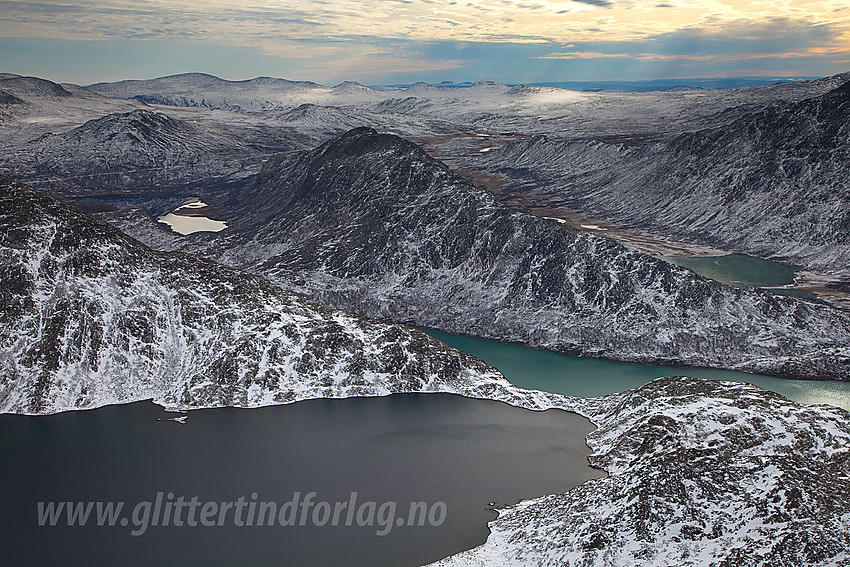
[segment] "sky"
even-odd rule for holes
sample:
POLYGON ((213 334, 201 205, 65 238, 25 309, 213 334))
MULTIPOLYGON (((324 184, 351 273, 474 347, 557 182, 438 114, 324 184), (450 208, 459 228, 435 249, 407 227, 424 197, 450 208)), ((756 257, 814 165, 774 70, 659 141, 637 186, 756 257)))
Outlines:
POLYGON ((185 72, 203 72, 234 80, 266 75, 333 85, 348 79, 368 84, 491 80, 509 84, 524 83, 714 77, 818 77, 850 71, 850 0, 790 0, 738 1, 702 0, 491 0, 472 2, 457 0, 129 0, 58 2, 24 2, 0 0, 0 72, 9 72, 80 84, 131 78, 143 79, 185 72))

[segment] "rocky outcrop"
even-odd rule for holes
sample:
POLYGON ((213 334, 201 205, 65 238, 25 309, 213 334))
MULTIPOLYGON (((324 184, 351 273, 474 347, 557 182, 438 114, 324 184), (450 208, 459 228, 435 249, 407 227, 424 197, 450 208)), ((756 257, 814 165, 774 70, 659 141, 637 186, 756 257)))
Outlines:
POLYGON ((485 545, 435 563, 433 567, 534 566, 704 565, 785 567, 843 565, 850 559, 850 517, 847 512, 850 477, 850 414, 837 408, 802 406, 750 385, 678 377, 659 379, 638 389, 593 400, 580 411, 600 427, 587 438, 594 452, 590 462, 610 472, 607 478, 591 480, 566 493, 547 496, 501 510, 499 518, 490 524, 491 533, 485 545))
POLYGON ((398 392, 447 391, 477 397, 501 396, 518 400, 515 390, 497 371, 415 329, 372 321, 330 310, 249 274, 177 253, 157 253, 119 232, 116 228, 24 185, 0 177, 0 412, 38 414, 150 399, 171 408, 230 406, 250 407, 291 402, 307 398, 382 395, 398 392))

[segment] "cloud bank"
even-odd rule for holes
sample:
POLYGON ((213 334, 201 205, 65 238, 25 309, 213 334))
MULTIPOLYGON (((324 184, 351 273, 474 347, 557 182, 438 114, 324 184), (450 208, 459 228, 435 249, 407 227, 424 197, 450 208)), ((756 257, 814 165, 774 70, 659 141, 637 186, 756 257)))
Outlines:
MULTIPOLYGON (((351 79, 391 82, 434 75, 451 80, 493 79, 510 82, 611 78, 618 79, 675 76, 712 76, 717 74, 816 75, 842 71, 850 67, 850 4, 845 0, 764 0, 760 1, 680 0, 488 0, 476 2, 460 0, 247 0, 194 2, 153 0, 82 0, 74 2, 28 2, 1 0, 0 5, 0 65, 50 65, 49 60, 37 61, 35 53, 23 52, 41 40, 63 46, 59 54, 75 73, 73 55, 89 51, 92 45, 135 47, 135 60, 129 50, 124 70, 148 68, 140 59, 157 51, 157 45, 179 46, 178 63, 216 66, 202 56, 205 50, 250 56, 291 77, 324 81, 351 79)), ((105 74, 113 72, 106 53, 99 62, 105 74)), ((215 73, 232 76, 237 68, 221 65, 215 73)))

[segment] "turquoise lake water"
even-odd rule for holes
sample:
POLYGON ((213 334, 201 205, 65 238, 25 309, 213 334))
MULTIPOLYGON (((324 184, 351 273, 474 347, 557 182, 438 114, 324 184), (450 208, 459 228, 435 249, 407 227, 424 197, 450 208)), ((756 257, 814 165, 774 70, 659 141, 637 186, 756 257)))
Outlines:
POLYGON ((483 340, 426 329, 426 332, 455 348, 476 356, 500 370, 508 380, 520 387, 583 397, 595 397, 639 387, 658 377, 682 375, 711 379, 747 382, 777 393, 797 402, 811 404, 828 404, 850 410, 850 382, 794 380, 731 371, 636 364, 569 356, 515 345, 483 340))
POLYGON ((732 286, 741 287, 751 286, 766 287, 782 286, 793 283, 795 274, 792 268, 779 263, 746 255, 735 254, 720 256, 688 257, 662 257, 667 262, 688 268, 708 278, 713 279, 732 286))

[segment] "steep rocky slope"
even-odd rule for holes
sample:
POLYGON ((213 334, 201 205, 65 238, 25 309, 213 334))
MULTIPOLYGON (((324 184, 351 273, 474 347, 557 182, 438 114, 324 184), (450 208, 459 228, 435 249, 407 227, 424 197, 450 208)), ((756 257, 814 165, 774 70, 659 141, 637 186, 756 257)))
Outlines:
MULTIPOLYGON (((228 229, 219 233, 197 233, 184 240, 185 248, 264 275, 279 284, 332 306, 372 317, 550 349, 621 360, 720 367, 795 377, 849 379, 850 363, 850 315, 839 310, 753 290, 734 289, 702 278, 690 271, 627 250, 615 242, 570 229, 557 221, 516 213, 495 203, 489 194, 479 191, 408 141, 360 128, 314 150, 272 157, 254 183, 234 197, 228 229)), ((126 228, 141 240, 147 237, 138 222, 126 228)))
POLYGON ((850 414, 835 408, 799 405, 745 384, 711 382, 683 377, 659 379, 637 390, 595 399, 579 399, 515 388, 492 368, 413 329, 370 321, 326 309, 251 275, 177 253, 156 253, 87 214, 22 185, 2 178, 0 188, 0 412, 43 413, 151 398, 171 408, 278 404, 315 397, 340 397, 434 390, 492 399, 535 410, 554 408, 576 411, 592 419, 599 429, 589 436, 593 464, 609 471, 610 477, 591 481, 567 493, 539 498, 500 512, 486 545, 445 560, 441 565, 617 565, 621 564, 832 565, 848 560, 850 472, 850 414))
POLYGON ((318 397, 340 397, 418 391, 450 391, 476 397, 503 394, 512 400, 511 386, 494 369, 414 329, 374 322, 328 309, 272 285, 261 278, 177 253, 156 253, 107 224, 24 185, 0 177, 0 412, 48 413, 152 398, 167 407, 258 406, 318 397))
POLYGON ((568 492, 523 502, 500 512, 499 518, 490 524, 491 534, 484 545, 439 562, 434 567, 535 566, 703 565, 785 567, 846 565, 850 560, 850 515, 847 511, 850 478, 850 413, 835 408, 803 406, 748 385, 679 378, 661 378, 639 389, 590 401, 581 411, 600 427, 587 438, 594 452, 590 462, 610 472, 607 478, 592 480, 568 492))
POLYGON ((594 142, 556 142, 544 138, 516 141, 479 159, 478 167, 487 172, 497 171, 515 179, 523 191, 536 190, 539 205, 566 206, 621 227, 641 229, 670 237, 789 262, 820 273, 850 277, 850 131, 850 82, 822 96, 749 114, 724 126, 677 135, 664 141, 631 147, 594 142))

